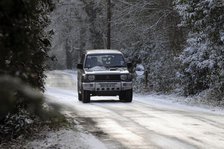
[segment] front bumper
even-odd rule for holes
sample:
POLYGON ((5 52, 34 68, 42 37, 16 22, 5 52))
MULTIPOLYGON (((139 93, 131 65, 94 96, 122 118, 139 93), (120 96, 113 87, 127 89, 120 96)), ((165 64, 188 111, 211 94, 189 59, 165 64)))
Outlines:
POLYGON ((115 91, 121 91, 128 90, 132 89, 132 82, 86 82, 82 84, 83 88, 83 90, 98 92, 99 92, 108 91, 106 92, 115 91))

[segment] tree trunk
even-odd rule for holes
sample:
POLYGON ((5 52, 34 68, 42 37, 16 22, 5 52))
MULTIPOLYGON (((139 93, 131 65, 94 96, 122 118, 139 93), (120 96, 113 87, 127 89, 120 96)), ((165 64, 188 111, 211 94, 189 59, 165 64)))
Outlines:
POLYGON ((72 57, 71 46, 68 40, 67 38, 65 47, 66 53, 66 65, 67 69, 72 69, 72 57))
POLYGON ((110 49, 111 47, 111 0, 108 0, 107 3, 107 49, 110 49))

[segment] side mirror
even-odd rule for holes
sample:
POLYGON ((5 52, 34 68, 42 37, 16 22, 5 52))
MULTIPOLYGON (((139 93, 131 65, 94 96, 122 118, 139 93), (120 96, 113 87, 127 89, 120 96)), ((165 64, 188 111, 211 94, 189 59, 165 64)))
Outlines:
POLYGON ((129 69, 133 68, 132 67, 132 63, 127 63, 128 70, 129 69))
POLYGON ((77 64, 77 69, 83 69, 83 64, 77 64))

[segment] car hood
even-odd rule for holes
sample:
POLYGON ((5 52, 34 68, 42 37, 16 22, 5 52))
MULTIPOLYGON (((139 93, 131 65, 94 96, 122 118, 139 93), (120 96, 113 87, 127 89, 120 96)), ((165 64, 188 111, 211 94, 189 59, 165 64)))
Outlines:
POLYGON ((126 67, 118 68, 111 68, 99 67, 95 67, 90 69, 86 68, 84 70, 86 75, 87 74, 125 74, 129 73, 128 69, 126 67))

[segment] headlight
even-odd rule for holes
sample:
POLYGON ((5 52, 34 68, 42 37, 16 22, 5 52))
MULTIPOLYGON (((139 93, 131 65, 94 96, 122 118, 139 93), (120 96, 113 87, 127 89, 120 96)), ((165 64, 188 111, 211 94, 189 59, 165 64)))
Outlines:
POLYGON ((88 80, 90 81, 94 81, 95 80, 95 76, 93 75, 88 75, 88 80))
POLYGON ((121 75, 120 77, 122 81, 126 81, 128 78, 128 76, 126 75, 121 75))

